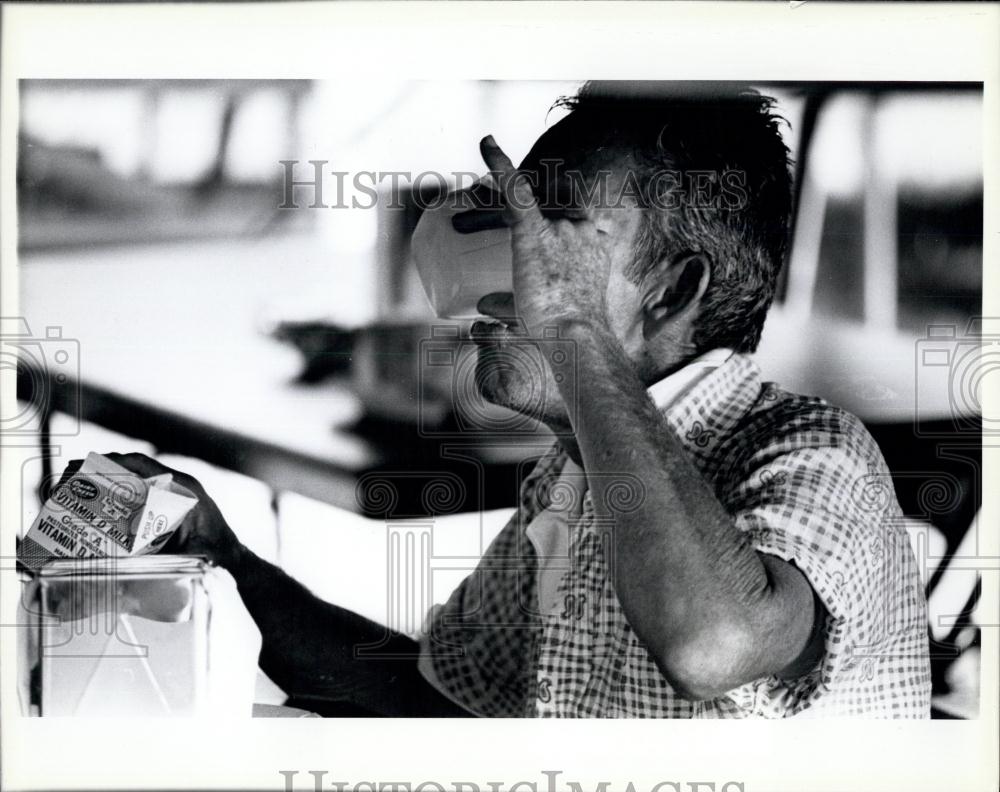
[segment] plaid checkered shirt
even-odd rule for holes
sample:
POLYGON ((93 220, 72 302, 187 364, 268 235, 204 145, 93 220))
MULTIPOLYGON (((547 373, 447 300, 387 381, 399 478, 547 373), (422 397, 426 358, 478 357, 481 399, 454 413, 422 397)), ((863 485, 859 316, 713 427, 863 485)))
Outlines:
MULTIPOLYGON (((754 548, 792 562, 806 576, 825 608, 825 651, 815 667, 795 680, 771 676, 754 680, 709 701, 688 701, 675 692, 629 624, 616 595, 610 570, 613 524, 604 524, 595 514, 588 489, 578 517, 570 521, 568 567, 557 590, 553 608, 539 610, 536 552, 525 528, 560 497, 556 483, 567 458, 557 445, 540 458, 522 483, 519 509, 487 549, 479 564, 444 604, 431 611, 421 642, 420 668, 447 696, 478 715, 502 717, 648 717, 703 718, 825 716, 924 718, 930 714, 930 678, 925 597, 890 475, 874 441, 856 417, 817 398, 798 396, 761 381, 759 370, 747 356, 735 354, 699 380, 665 411, 666 422, 754 548)), ((625 477, 621 487, 608 489, 611 512, 634 508, 637 491, 625 477)))

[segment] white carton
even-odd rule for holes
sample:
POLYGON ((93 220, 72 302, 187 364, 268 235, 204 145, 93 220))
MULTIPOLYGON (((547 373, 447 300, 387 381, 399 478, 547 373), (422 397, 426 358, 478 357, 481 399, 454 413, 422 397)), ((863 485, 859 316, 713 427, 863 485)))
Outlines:
POLYGON ((158 551, 198 501, 196 497, 166 474, 144 479, 100 454, 90 453, 78 471, 63 482, 53 491, 21 543, 18 557, 28 567, 34 569, 55 558, 79 558, 144 555, 158 551))

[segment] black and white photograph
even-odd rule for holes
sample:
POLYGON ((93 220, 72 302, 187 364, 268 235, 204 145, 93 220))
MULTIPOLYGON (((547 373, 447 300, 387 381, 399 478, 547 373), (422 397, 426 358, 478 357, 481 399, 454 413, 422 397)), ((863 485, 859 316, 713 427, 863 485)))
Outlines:
MULTIPOLYGON (((996 779, 996 718, 997 450, 1000 446, 1000 313, 995 290, 996 75, 975 68, 842 70, 690 69, 615 70, 574 50, 573 68, 514 75, 475 68, 424 69, 413 54, 443 46, 454 17, 406 51, 401 22, 383 45, 390 66, 310 53, 326 70, 265 68, 248 42, 268 38, 292 61, 310 24, 290 6, 330 11, 331 43, 378 29, 377 5, 251 4, 246 45, 214 43, 209 33, 236 26, 242 5, 221 6, 180 58, 185 67, 38 71, 3 63, 3 355, 4 757, 20 788, 136 787, 130 776, 68 770, 55 777, 10 754, 12 721, 44 764, 43 736, 137 730, 119 751, 139 766, 157 739, 232 732, 192 750, 187 785, 286 790, 592 788, 753 790, 846 788, 779 768, 791 732, 756 732, 772 786, 709 759, 766 722, 794 718, 803 736, 845 764, 834 777, 851 788, 988 788, 996 779), (517 745, 575 741, 554 719, 575 719, 612 758, 621 739, 643 766, 574 767, 564 744, 528 776, 517 745), (862 770, 891 729, 892 750, 934 763, 934 772, 862 770), (374 758, 408 747, 383 771, 319 735, 369 735, 374 758), (758 723, 715 727, 696 749, 702 771, 673 758, 701 728, 679 722, 739 719, 758 723), (250 777, 278 747, 262 730, 314 752, 250 777), (248 773, 226 784, 207 774, 214 753, 248 773), (251 68, 198 65, 202 53, 236 52, 251 68), (512 768, 479 775, 466 742, 512 768), (943 755, 947 728, 981 765, 943 755), (854 758, 833 746, 839 733, 870 746, 854 758)), ((13 36, 30 17, 5 9, 4 52, 38 62, 13 36)), ((998 38, 964 41, 944 42, 996 67, 998 38)), ((645 40, 670 19, 668 4, 650 4, 645 40)), ((483 23, 532 47, 512 16, 483 23)), ((114 27, 109 52, 129 34, 114 27)), ((25 42, 46 32, 44 14, 25 42)))

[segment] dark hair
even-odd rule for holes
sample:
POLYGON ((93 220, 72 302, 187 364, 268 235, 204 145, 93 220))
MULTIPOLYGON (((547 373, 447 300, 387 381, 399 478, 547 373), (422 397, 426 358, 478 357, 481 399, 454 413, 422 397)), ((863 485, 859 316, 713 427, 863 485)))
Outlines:
POLYGON ((585 124, 587 142, 623 147, 635 157, 639 171, 636 175, 646 197, 644 226, 637 243, 636 260, 628 275, 640 284, 664 257, 699 251, 711 257, 711 277, 694 328, 694 342, 699 352, 722 346, 746 353, 756 350, 787 247, 791 197, 790 155, 778 127, 784 119, 774 113, 775 100, 745 85, 698 83, 590 82, 575 97, 562 99, 557 105, 571 109, 569 122, 585 124), (705 202, 682 200, 668 209, 660 192, 662 180, 653 178, 666 170, 685 176, 701 173, 713 174, 717 191, 723 178, 736 181, 738 187, 723 200, 705 202))

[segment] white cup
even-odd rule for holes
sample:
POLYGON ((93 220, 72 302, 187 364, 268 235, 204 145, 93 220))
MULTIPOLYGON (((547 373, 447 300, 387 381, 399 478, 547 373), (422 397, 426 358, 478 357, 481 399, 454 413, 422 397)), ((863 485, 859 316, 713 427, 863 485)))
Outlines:
POLYGON ((411 237, 411 254, 428 300, 436 316, 443 319, 466 319, 478 316, 477 303, 484 296, 492 292, 512 292, 512 255, 510 230, 506 228, 489 229, 462 234, 453 228, 452 217, 466 209, 451 194, 441 207, 429 207, 423 213, 411 237))

